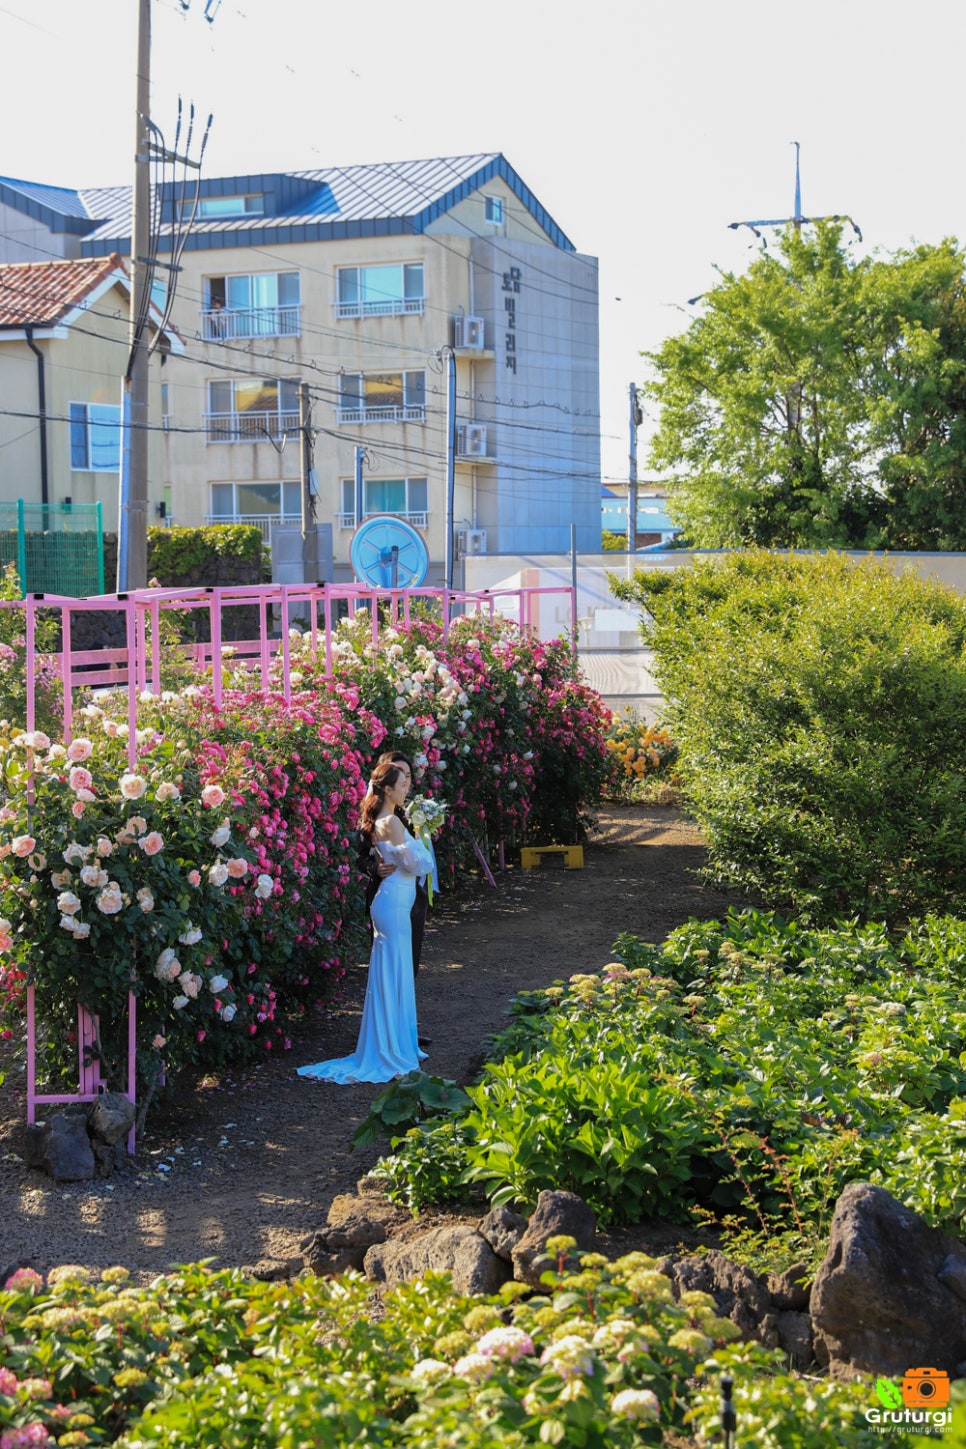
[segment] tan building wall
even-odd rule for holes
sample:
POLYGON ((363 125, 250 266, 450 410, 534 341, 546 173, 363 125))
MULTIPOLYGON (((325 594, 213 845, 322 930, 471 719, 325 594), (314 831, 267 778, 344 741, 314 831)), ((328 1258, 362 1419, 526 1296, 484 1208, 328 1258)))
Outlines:
MULTIPOLYGON (((69 498, 74 504, 101 502, 104 530, 117 529, 119 472, 71 469, 70 403, 99 404, 120 408, 123 372, 127 358, 127 293, 118 287, 100 297, 89 314, 74 327, 56 329, 60 335, 37 333, 35 340, 44 357, 47 417, 48 501, 57 505, 69 498)), ((37 359, 24 340, 0 333, 0 393, 7 413, 0 420, 0 502, 41 502, 40 424, 36 421, 39 405, 37 359), (19 411, 26 417, 8 416, 19 411)), ((161 430, 161 358, 155 353, 151 365, 151 415, 155 425, 149 444, 149 523, 158 521, 158 506, 163 500, 164 447, 161 430)))

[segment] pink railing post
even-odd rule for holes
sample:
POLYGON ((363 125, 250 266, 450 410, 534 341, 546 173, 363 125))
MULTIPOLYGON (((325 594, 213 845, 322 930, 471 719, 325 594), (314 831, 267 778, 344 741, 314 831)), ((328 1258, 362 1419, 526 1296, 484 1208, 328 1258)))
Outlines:
POLYGON ((77 1041, 79 1057, 79 1094, 93 1096, 98 1094, 101 1080, 99 1060, 95 1053, 98 1033, 98 1023, 84 1004, 78 1004, 78 1030, 77 1041))
POLYGON ((134 597, 124 594, 125 619, 128 656, 127 678, 128 698, 128 747, 129 769, 132 774, 137 772, 137 709, 138 693, 135 668, 136 659, 135 650, 136 644, 135 612, 136 608, 134 597))
POLYGON ((160 633, 160 612, 161 606, 160 599, 152 599, 150 606, 151 613, 152 635, 151 661, 152 665, 152 691, 158 696, 161 692, 161 657, 162 647, 160 633))
POLYGON ((326 677, 332 677, 332 613, 331 586, 326 582, 323 592, 324 621, 325 635, 325 648, 326 652, 325 665, 326 677))
POLYGON ((62 609, 61 620, 61 675, 63 695, 63 716, 65 743, 69 743, 72 732, 72 686, 71 663, 71 615, 70 606, 65 604, 62 609))
POLYGON ((211 653, 213 696, 216 707, 220 707, 222 702, 222 627, 220 590, 208 590, 209 618, 209 628, 211 643, 211 653))
POLYGON ((28 683, 26 705, 26 729, 28 733, 34 731, 35 711, 35 691, 36 671, 35 644, 35 606, 34 595, 26 595, 25 635, 26 639, 26 666, 28 683))
POLYGON ((285 701, 289 703, 291 696, 291 657, 289 633, 289 587, 283 584, 280 588, 281 604, 281 646, 283 670, 283 693, 285 701))
POLYGON ((262 593, 259 597, 259 629, 260 665, 262 689, 268 691, 270 684, 270 653, 268 631, 268 600, 266 594, 262 593))

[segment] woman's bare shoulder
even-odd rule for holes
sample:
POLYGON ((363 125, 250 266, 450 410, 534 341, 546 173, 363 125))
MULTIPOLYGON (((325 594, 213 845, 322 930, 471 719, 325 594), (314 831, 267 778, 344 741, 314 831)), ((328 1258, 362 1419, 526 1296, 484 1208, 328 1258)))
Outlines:
POLYGON ((376 838, 393 844, 403 844, 406 838, 404 826, 394 814, 377 819, 375 823, 374 832, 376 838))

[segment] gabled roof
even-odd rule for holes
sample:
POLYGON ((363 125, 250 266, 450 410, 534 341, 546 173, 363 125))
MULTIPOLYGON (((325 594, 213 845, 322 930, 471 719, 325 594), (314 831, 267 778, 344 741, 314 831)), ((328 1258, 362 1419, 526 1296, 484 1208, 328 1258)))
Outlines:
MULTIPOLYGON (((234 217, 196 219, 186 246, 198 250, 398 234, 418 235, 472 193, 498 177, 505 181, 556 247, 574 252, 574 245, 500 153, 478 153, 472 155, 393 163, 378 163, 307 171, 206 178, 201 182, 201 196, 259 195, 265 198, 265 211, 234 217)), ((125 187, 84 190, 77 193, 87 214, 98 221, 95 229, 85 238, 81 248, 86 255, 129 251, 131 188, 125 187)), ((162 207, 170 212, 172 197, 163 194, 162 207)), ((162 227, 162 247, 171 226, 162 227)))
MULTIPOLYGON (((132 284, 127 270, 119 255, 113 253, 104 257, 0 265, 0 339, 21 333, 28 327, 56 337, 66 336, 66 329, 112 287, 119 286, 129 296, 132 284)), ((177 331, 169 325, 163 334, 173 352, 183 352, 184 345, 177 331)), ((150 324, 157 330, 163 319, 153 302, 149 311, 150 324)))
POLYGON ((127 284, 128 275, 119 256, 113 254, 106 257, 31 263, 0 265, 0 330, 21 329, 26 326, 53 327, 62 322, 114 273, 127 284))

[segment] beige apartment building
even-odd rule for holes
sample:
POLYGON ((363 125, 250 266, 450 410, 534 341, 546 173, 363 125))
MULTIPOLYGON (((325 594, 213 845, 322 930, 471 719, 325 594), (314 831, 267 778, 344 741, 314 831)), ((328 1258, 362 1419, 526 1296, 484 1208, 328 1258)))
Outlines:
MULTIPOLYGON (((303 494, 299 386, 306 383, 311 407, 311 491, 318 523, 331 524, 335 578, 349 578, 348 543, 365 517, 390 515, 404 520, 425 542, 431 564, 427 582, 440 583, 446 551, 448 349, 456 358, 457 416, 453 521, 456 553, 569 551, 573 528, 579 550, 599 548, 600 507, 597 263, 580 253, 500 154, 263 175, 203 179, 180 266, 171 320, 186 345, 163 366, 160 411, 161 462, 150 486, 177 524, 243 520, 257 523, 268 538, 272 522, 301 519, 303 494)), ((68 192, 0 178, 0 226, 11 247, 43 247, 91 257, 130 251, 130 189, 68 192)), ((167 259, 183 201, 162 192, 158 259, 167 259)), ((159 302, 168 273, 157 268, 159 302)))

